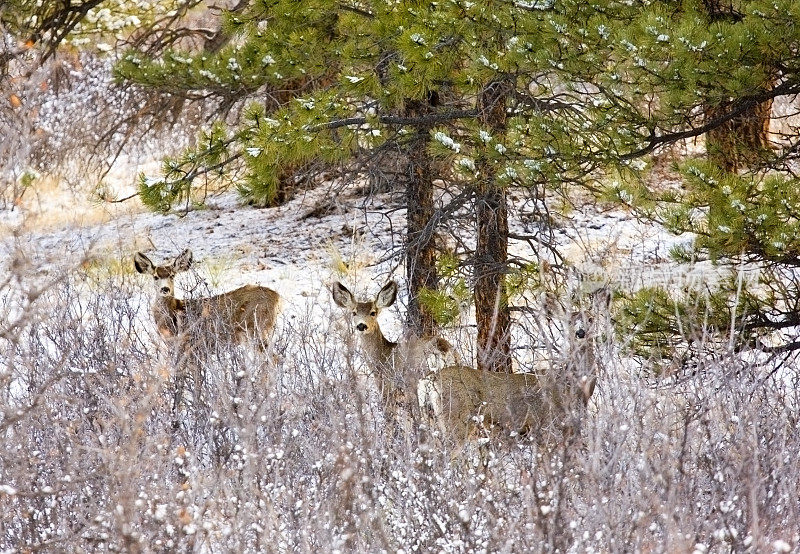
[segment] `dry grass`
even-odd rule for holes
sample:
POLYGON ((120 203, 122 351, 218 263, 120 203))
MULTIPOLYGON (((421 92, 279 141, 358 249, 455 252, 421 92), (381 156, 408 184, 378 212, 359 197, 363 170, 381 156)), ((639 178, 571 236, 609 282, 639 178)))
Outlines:
POLYGON ((122 203, 106 202, 90 191, 73 189, 65 186, 55 177, 40 177, 14 203, 14 210, 18 210, 20 214, 14 222, 0 224, 0 236, 7 236, 13 232, 50 231, 63 228, 81 228, 103 224, 118 218, 144 212, 142 205, 135 198, 122 203))

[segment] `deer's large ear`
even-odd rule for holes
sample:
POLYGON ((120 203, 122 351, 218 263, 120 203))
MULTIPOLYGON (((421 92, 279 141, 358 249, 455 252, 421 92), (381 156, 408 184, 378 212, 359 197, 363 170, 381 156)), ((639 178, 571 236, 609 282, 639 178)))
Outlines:
POLYGON ((599 308, 603 310, 609 310, 611 306, 613 299, 613 292, 606 286, 598 288, 594 293, 595 297, 595 301, 599 308))
POLYGON ((356 303, 355 299, 351 291, 339 282, 338 281, 333 284, 331 291, 334 302, 340 307, 348 309, 352 308, 356 303))
POLYGON ((391 281, 384 285, 383 287, 379 292, 376 299, 376 306, 380 309, 391 306, 395 302, 398 290, 398 287, 395 281, 391 281))
POLYGON ((151 260, 144 254, 138 251, 134 256, 134 263, 136 271, 143 274, 151 274, 154 270, 154 266, 151 260))
POLYGON ((180 272, 188 270, 191 266, 193 259, 192 253, 189 249, 185 249, 173 262, 173 268, 175 272, 180 272))

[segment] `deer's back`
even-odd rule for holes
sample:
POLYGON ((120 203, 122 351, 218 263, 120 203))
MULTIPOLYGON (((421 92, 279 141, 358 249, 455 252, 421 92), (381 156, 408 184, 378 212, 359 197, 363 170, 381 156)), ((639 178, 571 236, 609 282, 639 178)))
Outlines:
POLYGON ((262 334, 269 334, 275 326, 280 298, 277 292, 269 288, 255 285, 246 285, 237 289, 212 297, 189 299, 184 302, 187 318, 194 322, 213 323, 224 326, 230 326, 232 332, 238 336, 243 332, 249 332, 258 328, 262 334))
POLYGON ((468 432, 467 428, 475 424, 475 416, 482 417, 483 424, 499 426, 508 432, 525 434, 547 425, 556 418, 564 406, 562 391, 543 382, 534 374, 522 373, 513 374, 483 371, 463 366, 450 366, 441 370, 436 378, 438 393, 441 399, 443 414, 450 427, 461 433, 468 432))
POLYGON ((470 425, 475 416, 482 416, 484 423, 497 424, 520 431, 528 426, 530 418, 529 412, 535 408, 538 389, 534 375, 497 373, 483 371, 463 366, 450 366, 442 369, 436 377, 438 393, 441 399, 442 413, 452 426, 470 425))

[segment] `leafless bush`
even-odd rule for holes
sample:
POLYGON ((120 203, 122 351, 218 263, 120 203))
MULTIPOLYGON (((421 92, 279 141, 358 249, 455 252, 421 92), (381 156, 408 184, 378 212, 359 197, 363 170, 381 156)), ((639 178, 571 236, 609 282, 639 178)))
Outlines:
MULTIPOLYGON (((444 551, 700 551, 789 549, 798 547, 800 439, 797 434, 798 382, 791 364, 773 373, 720 352, 703 371, 680 382, 650 383, 637 377, 637 365, 620 357, 614 341, 600 342, 601 374, 580 439, 543 452, 530 440, 502 440, 492 445, 488 469, 476 465, 469 455, 451 461, 451 446, 425 431, 411 441, 397 440, 359 372, 362 363, 335 328, 308 306, 287 306, 269 355, 256 354, 243 347, 209 341, 202 372, 187 380, 186 402, 174 407, 175 363, 151 331, 146 299, 127 275, 97 282, 76 274, 55 282, 25 308, 22 323, 3 335, 0 428, 0 549, 170 551, 444 551)), ((5 284, 3 299, 27 285, 24 278, 5 284)), ((11 302, 3 303, 7 320, 16 321, 11 302)))
MULTIPOLYGON (((193 142, 203 120, 204 109, 213 107, 172 98, 138 87, 115 83, 112 74, 113 57, 102 57, 89 53, 78 54, 59 53, 40 65, 33 52, 15 58, 7 73, 0 76, 0 132, 5 137, 0 147, 0 207, 19 202, 26 190, 41 175, 57 176, 59 180, 86 195, 90 190, 109 197, 120 193, 117 182, 146 169, 166 153, 175 154, 193 142)), ((128 193, 134 183, 126 182, 128 193)), ((0 39, 12 40, 0 34, 0 39)))

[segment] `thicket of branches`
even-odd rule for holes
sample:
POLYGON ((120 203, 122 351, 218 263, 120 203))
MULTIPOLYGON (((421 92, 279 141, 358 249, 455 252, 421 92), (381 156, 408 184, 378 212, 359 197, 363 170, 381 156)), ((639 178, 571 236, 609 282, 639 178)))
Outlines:
POLYGON ((82 196, 93 195, 103 200, 119 200, 115 194, 120 188, 118 178, 108 175, 115 170, 132 170, 151 163, 168 152, 177 152, 191 145, 208 118, 224 113, 219 104, 205 98, 178 97, 116 81, 113 76, 114 53, 127 44, 138 44, 155 29, 181 22, 186 28, 172 38, 187 44, 203 34, 204 25, 213 23, 216 11, 191 12, 200 3, 167 0, 152 3, 88 0, 84 2, 31 2, 23 1, 4 2, 0 9, 0 96, 0 132, 4 138, 0 147, 0 199, 5 209, 21 202, 23 196, 51 177, 82 196))
MULTIPOLYGON (((702 374, 669 387, 630 377, 611 342, 601 343, 602 378, 579 442, 545 451, 527 438, 492 442, 488 469, 478 467, 473 453, 451 461, 454 446, 421 427, 412 450, 392 433, 347 343, 349 331, 310 314, 320 306, 281 320, 272 356, 258 357, 238 347, 211 347, 204 354, 204 375, 191 382, 175 428, 173 357, 158 348, 138 287, 128 276, 102 277, 72 274, 45 288, 22 270, 16 272, 19 286, 4 286, 4 324, 0 425, 4 437, 0 455, 0 545, 4 549, 165 551, 234 550, 238 551, 397 550, 449 551, 680 550, 714 551, 736 549, 788 551, 798 543, 800 439, 795 431, 798 383, 778 374, 768 375, 719 351, 702 374)), ((530 340, 544 340, 539 325, 530 321, 530 340)), ((321 310, 331 309, 326 293, 321 310)))

